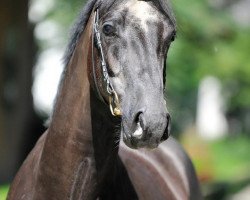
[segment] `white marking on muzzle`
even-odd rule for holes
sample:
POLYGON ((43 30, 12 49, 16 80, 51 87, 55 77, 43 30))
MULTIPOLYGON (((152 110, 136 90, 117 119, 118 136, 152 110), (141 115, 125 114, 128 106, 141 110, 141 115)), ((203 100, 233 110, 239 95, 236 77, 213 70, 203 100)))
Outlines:
POLYGON ((138 121, 136 128, 136 129, 132 135, 132 136, 140 139, 142 137, 143 131, 143 130, 139 122, 138 121))

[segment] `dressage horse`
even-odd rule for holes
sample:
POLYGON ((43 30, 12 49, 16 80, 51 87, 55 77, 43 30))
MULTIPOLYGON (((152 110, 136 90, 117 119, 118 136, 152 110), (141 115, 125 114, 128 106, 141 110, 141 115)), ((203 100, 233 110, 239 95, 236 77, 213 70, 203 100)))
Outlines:
POLYGON ((71 200, 88 199, 149 199, 153 200, 162 199, 177 200, 194 199, 201 199, 198 181, 191 162, 179 144, 169 136, 170 118, 164 98, 165 76, 165 60, 169 47, 175 36, 176 28, 175 21, 168 2, 161 0, 150 1, 146 0, 89 0, 82 12, 76 24, 65 55, 65 68, 62 77, 49 127, 39 140, 23 164, 12 183, 8 196, 8 200, 60 200, 67 199, 71 200))

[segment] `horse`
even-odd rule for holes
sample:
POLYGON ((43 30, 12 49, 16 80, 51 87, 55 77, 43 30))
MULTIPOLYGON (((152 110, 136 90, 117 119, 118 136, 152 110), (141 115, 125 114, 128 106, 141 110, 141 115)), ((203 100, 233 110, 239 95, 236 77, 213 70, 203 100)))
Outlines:
POLYGON ((164 98, 165 78, 166 71, 165 60, 169 48, 176 35, 176 22, 168 1, 160 0, 149 1, 145 0, 89 0, 82 11, 73 29, 71 38, 64 57, 65 68, 62 76, 49 126, 47 130, 40 138, 22 165, 10 187, 7 200, 42 200, 46 199, 57 200, 67 199, 72 200, 84 199, 88 200, 93 199, 168 199, 172 200, 201 199, 199 184, 191 161, 180 145, 169 135, 170 127, 170 116, 166 107, 166 102, 164 98))

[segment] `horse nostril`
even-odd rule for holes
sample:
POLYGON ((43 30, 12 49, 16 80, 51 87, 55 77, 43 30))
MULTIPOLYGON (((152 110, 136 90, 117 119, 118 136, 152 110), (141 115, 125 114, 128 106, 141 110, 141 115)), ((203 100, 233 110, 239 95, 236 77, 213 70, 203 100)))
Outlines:
POLYGON ((135 115, 134 121, 136 124, 140 122, 140 115, 144 112, 140 111, 135 115))
POLYGON ((167 115, 167 127, 170 125, 171 119, 170 115, 168 113, 167 115))
POLYGON ((143 135, 143 129, 142 114, 144 112, 140 111, 135 115, 134 122, 135 125, 134 130, 131 136, 135 139, 141 139, 143 135))
POLYGON ((162 138, 161 136, 161 141, 163 141, 167 140, 170 135, 170 126, 171 118, 169 114, 167 114, 167 124, 164 132, 162 138))
POLYGON ((160 140, 160 141, 164 141, 168 139, 169 135, 168 130, 165 130, 160 140))

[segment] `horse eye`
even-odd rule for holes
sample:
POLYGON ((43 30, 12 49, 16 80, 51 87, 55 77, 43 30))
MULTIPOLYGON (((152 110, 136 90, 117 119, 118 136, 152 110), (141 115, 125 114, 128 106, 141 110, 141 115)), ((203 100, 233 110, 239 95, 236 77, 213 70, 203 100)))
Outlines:
POLYGON ((111 24, 104 24, 103 27, 103 33, 108 36, 110 36, 114 35, 115 31, 114 25, 113 27, 111 24))

